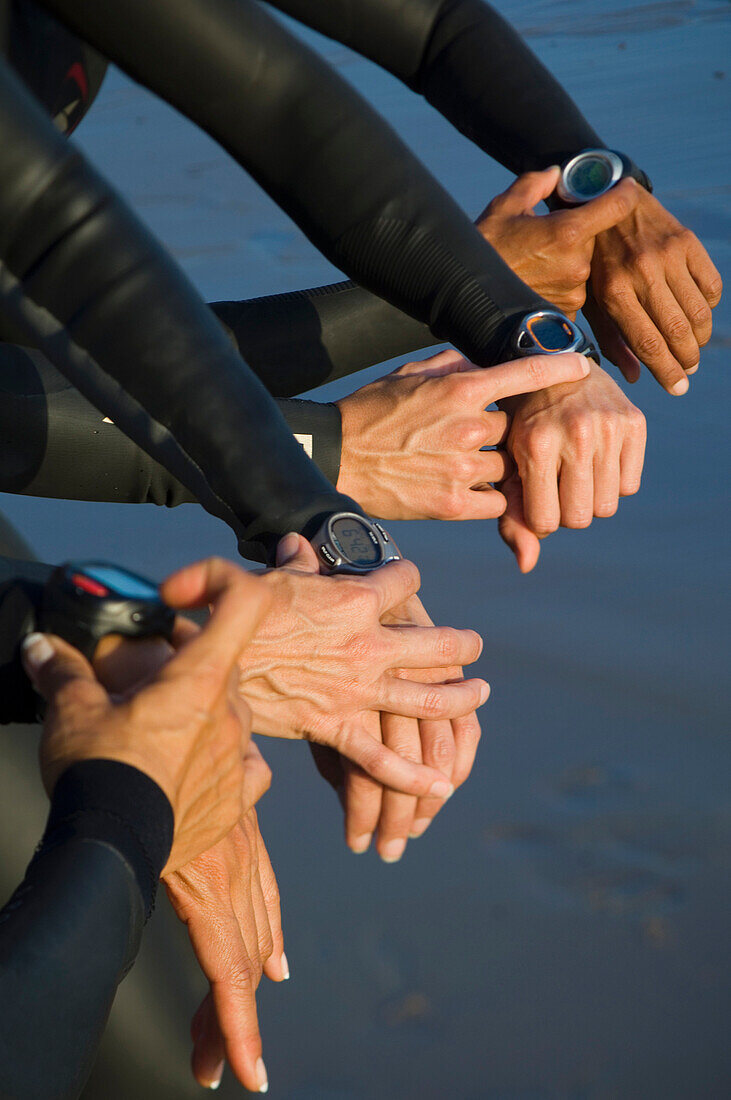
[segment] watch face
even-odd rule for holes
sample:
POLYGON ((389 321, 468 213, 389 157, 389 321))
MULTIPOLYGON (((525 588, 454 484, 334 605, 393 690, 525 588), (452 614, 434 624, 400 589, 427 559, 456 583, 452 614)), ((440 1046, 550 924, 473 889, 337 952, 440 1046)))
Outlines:
POLYGON ((566 186, 577 197, 587 200, 602 194, 612 183, 614 178, 612 167, 604 157, 588 155, 577 161, 574 166, 570 168, 566 175, 566 186))
POLYGON ((356 517, 337 518, 330 524, 330 532, 333 543, 341 556, 354 565, 365 567, 374 565, 381 560, 381 550, 375 537, 371 532, 366 524, 356 517))
POLYGON ((576 339, 574 331, 566 320, 557 316, 545 315, 539 315, 528 319, 526 326, 534 341, 543 352, 550 353, 556 353, 567 350, 575 344, 576 339))
POLYGON ((159 596, 157 587, 140 577, 117 567, 101 563, 87 563, 76 572, 81 577, 89 577, 101 587, 107 588, 106 594, 99 590, 94 594, 129 599, 158 600, 159 596))

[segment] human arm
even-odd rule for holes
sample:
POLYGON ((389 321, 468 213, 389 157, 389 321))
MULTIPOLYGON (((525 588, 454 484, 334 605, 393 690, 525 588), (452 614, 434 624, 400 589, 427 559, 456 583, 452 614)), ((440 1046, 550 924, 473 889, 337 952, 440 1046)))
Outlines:
POLYGON ((4 909, 0 926, 1 1047, 0 1092, 17 1097, 76 1097, 88 1072, 118 982, 135 957, 144 920, 152 908, 157 877, 165 868, 170 874, 226 834, 240 817, 243 773, 241 754, 248 741, 248 713, 231 689, 231 669, 268 601, 261 582, 226 563, 210 561, 177 573, 163 586, 166 599, 178 608, 214 603, 210 621, 151 681, 124 700, 112 700, 85 659, 60 639, 31 633, 24 644, 25 669, 48 708, 41 746, 41 775, 53 802, 47 830, 24 883, 4 909))
POLYGON ((168 468, 207 509, 227 521, 241 539, 269 546, 279 530, 302 529, 326 512, 354 506, 339 495, 303 454, 264 388, 249 371, 219 325, 173 262, 113 191, 54 129, 8 69, 0 67, 0 142, 5 151, 0 164, 0 308, 85 396, 149 453, 168 468))

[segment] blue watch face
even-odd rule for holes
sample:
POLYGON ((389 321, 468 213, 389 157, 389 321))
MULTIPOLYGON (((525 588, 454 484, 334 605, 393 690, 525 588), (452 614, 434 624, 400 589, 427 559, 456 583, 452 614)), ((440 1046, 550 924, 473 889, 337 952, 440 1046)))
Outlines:
POLYGON ((590 199, 604 192, 611 183, 613 178, 612 167, 601 157, 585 156, 569 170, 566 179, 567 188, 575 195, 586 200, 590 199))
POLYGON ((567 321, 556 317, 545 316, 531 318, 527 324, 528 329, 535 342, 542 351, 549 354, 564 351, 571 347, 575 341, 575 335, 567 321))
POLYGON ((380 546, 366 524, 353 517, 335 519, 330 525, 330 532, 333 543, 341 556, 353 565, 364 567, 377 564, 381 558, 380 546))
POLYGON ((85 565, 78 572, 82 573, 109 590, 109 595, 130 599, 159 600, 159 595, 157 587, 143 578, 111 565, 91 563, 85 565))

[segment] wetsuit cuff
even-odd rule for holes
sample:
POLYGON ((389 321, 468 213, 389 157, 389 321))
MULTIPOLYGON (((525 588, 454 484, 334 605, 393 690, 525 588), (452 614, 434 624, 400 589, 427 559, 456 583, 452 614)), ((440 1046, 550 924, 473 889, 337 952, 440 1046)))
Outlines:
POLYGON ((34 862, 55 846, 74 838, 91 839, 109 844, 118 851, 132 869, 140 891, 146 920, 153 910, 158 880, 172 848, 174 823, 173 810, 164 792, 149 776, 132 766, 112 760, 100 759, 82 761, 71 765, 60 777, 54 790, 45 833, 34 857, 34 862))
POLYGON ((336 486, 340 468, 342 440, 342 423, 340 411, 335 403, 322 403, 297 399, 292 399, 277 403, 295 437, 332 485, 336 486))

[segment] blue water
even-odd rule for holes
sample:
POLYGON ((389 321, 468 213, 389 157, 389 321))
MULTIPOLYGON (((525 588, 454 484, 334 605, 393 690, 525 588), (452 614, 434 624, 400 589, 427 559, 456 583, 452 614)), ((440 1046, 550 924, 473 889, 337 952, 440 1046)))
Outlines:
MULTIPOLYGON (((535 573, 521 577, 491 524, 410 524, 397 527, 398 544, 422 567, 424 601, 437 620, 479 628, 487 640, 478 670, 493 686, 476 771, 434 826, 395 867, 348 854, 340 838, 340 810, 316 775, 303 745, 264 743, 276 779, 260 813, 282 892, 291 983, 263 988, 258 999, 274 1100, 486 1100, 718 1098, 731 1094, 728 1030, 730 861, 728 637, 728 455, 731 289, 715 314, 714 334, 686 399, 669 399, 647 375, 630 393, 648 416, 649 442, 642 490, 613 519, 548 539, 535 573)), ((659 197, 702 238, 731 288, 730 9, 725 0, 632 3, 627 0, 506 0, 501 7, 570 90, 609 145, 625 149, 651 173, 659 197)), ((208 298, 249 296, 331 281, 338 274, 217 147, 165 106, 114 72, 77 139, 166 243, 208 298)), ((228 529, 190 505, 176 511, 4 498, 0 504, 46 560, 100 554, 156 576, 205 553, 236 554, 228 529)), ((401 85, 341 47, 307 36, 388 118, 472 216, 510 179, 401 85)), ((201 991, 195 971, 161 960, 162 916, 155 916, 142 955, 151 978, 128 978, 118 1000, 141 1013, 128 1061, 164 1042, 180 1051, 176 1070, 161 1061, 145 1095, 174 1078, 178 1096, 198 1095, 187 1083, 187 1019, 201 991), (144 1025, 144 1006, 158 984, 176 992, 170 1016, 144 1025)), ((356 387, 347 383, 321 392, 323 400, 356 387)), ((127 1096, 107 1082, 94 1096, 127 1096)), ((219 1096, 242 1094, 226 1077, 219 1096)))

